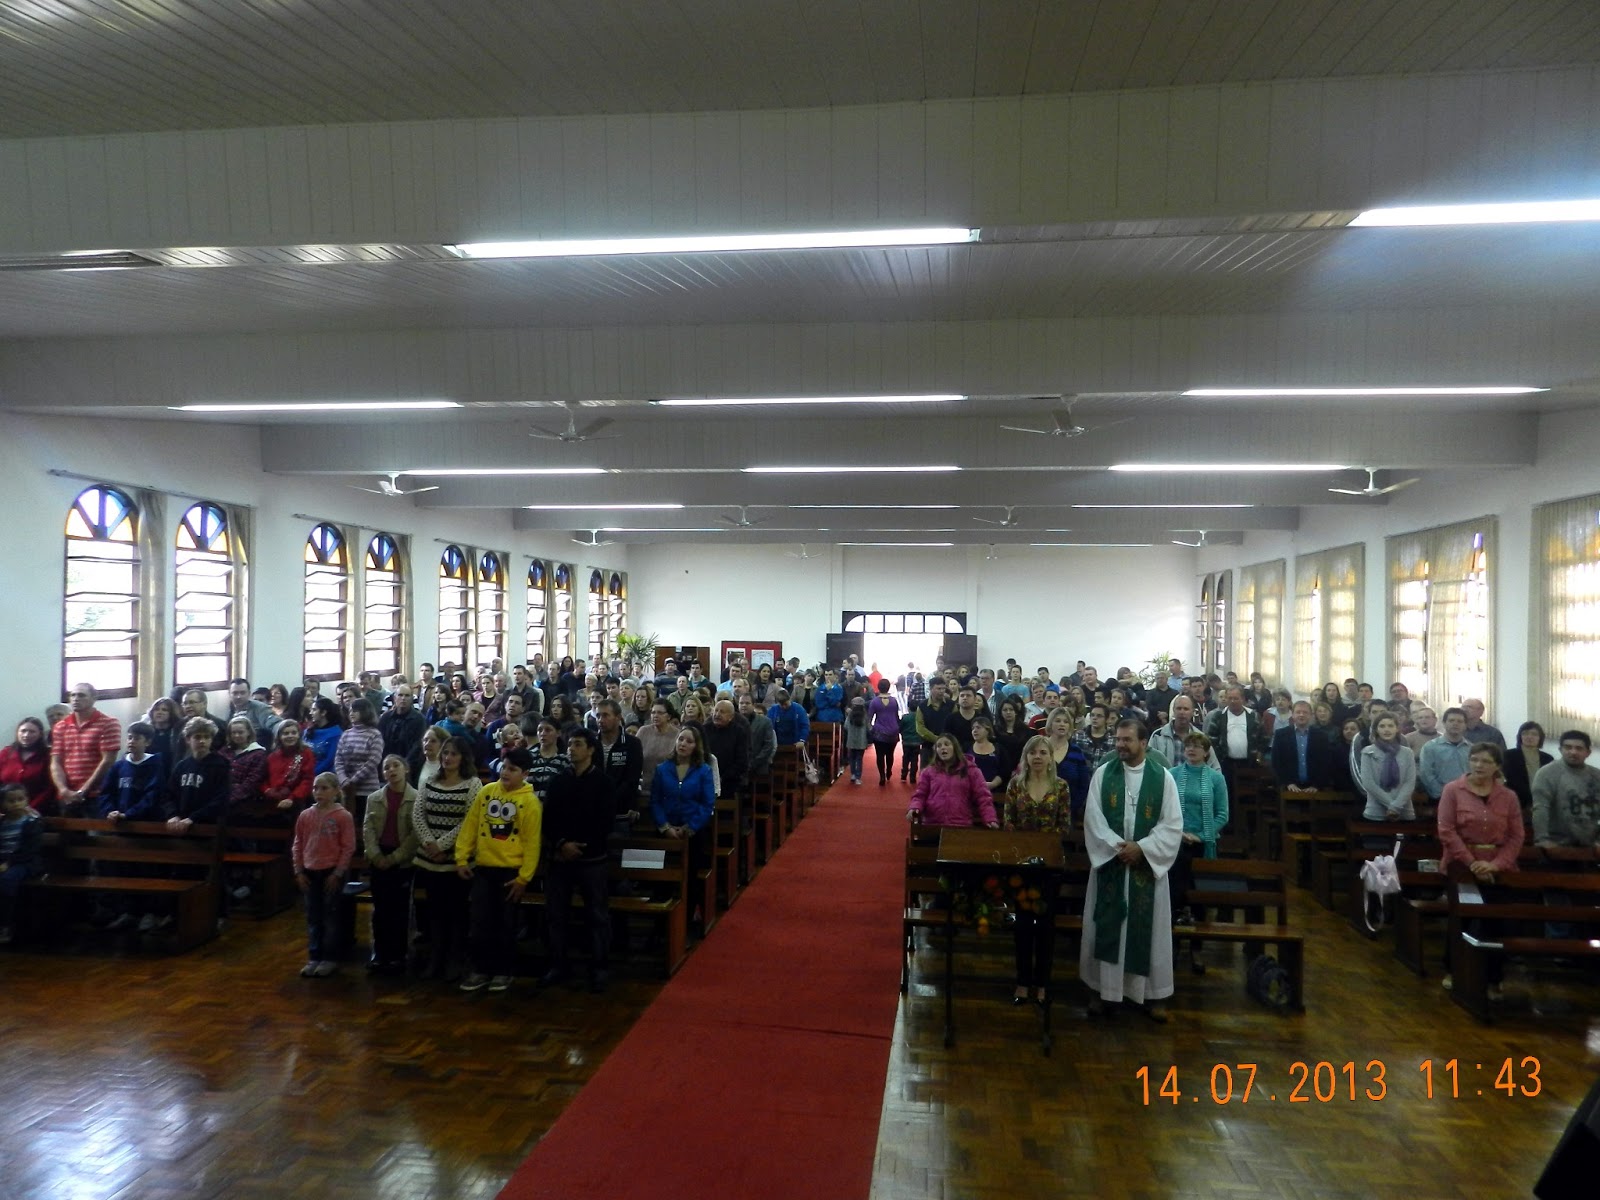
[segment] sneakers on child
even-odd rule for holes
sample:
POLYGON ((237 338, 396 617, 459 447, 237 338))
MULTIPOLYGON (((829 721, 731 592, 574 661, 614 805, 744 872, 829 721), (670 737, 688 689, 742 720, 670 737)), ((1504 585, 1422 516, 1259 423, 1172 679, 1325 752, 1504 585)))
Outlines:
POLYGON ((299 973, 301 977, 307 978, 314 977, 317 973, 317 969, 319 965, 318 961, 313 960, 307 962, 302 968, 299 973))
POLYGON ((248 899, 251 894, 251 888, 247 885, 242 885, 232 889, 231 895, 233 899, 241 901, 248 899))
MULTIPOLYGON (((138 918, 138 932, 143 933, 150 933, 157 928, 158 920, 155 914, 147 913, 138 918)), ((132 921, 131 915, 125 913, 118 917, 109 928, 116 929, 121 928, 132 921)))
POLYGON ((487 986, 487 990, 492 993, 502 993, 506 991, 510 988, 512 980, 510 976, 506 975, 497 975, 490 979, 487 986))
POLYGON ((459 990, 466 992, 476 992, 485 989, 490 983, 489 977, 477 972, 471 972, 460 983, 459 990))
POLYGON ((336 973, 338 966, 337 962, 324 960, 316 963, 314 973, 318 977, 326 977, 331 976, 336 973))

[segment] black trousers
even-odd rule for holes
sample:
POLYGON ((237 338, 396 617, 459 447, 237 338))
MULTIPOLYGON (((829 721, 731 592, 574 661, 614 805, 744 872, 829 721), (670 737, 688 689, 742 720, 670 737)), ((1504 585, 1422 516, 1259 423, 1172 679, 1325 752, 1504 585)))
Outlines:
POLYGON ((1048 988, 1050 983, 1055 932, 1053 907, 1046 905, 1044 911, 1017 912, 1014 930, 1014 942, 1016 973, 1016 986, 1027 988, 1048 988))
POLYGON ((565 969, 568 962, 568 937, 572 895, 575 891, 582 897, 590 936, 590 974, 608 970, 612 934, 612 926, 608 908, 608 862, 603 859, 598 861, 550 861, 545 880, 546 910, 546 935, 554 967, 565 969))
POLYGON ((876 760, 880 779, 887 781, 893 771, 897 742, 896 740, 884 740, 873 738, 872 743, 876 753, 876 760))
POLYGON ((445 871, 428 871, 419 873, 419 880, 427 892, 427 907, 430 942, 430 964, 435 972, 447 971, 461 955, 467 919, 467 904, 469 881, 461 879, 453 869, 445 871))
POLYGON ((372 959, 381 964, 402 964, 406 956, 413 870, 409 866, 371 869, 370 884, 373 904, 372 921, 372 959))
POLYGON ((507 887, 519 874, 515 867, 486 867, 481 865, 474 868, 470 893, 470 926, 469 941, 473 970, 488 976, 508 976, 512 974, 515 951, 517 904, 507 897, 507 887))

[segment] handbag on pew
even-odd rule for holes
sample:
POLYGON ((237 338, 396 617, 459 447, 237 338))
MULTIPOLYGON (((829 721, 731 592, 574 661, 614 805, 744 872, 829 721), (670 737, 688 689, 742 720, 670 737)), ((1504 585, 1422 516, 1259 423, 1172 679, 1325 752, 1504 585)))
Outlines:
POLYGON ((1392 854, 1375 856, 1362 864, 1359 875, 1364 890, 1363 907, 1363 918, 1370 933, 1378 933, 1385 921, 1384 897, 1399 894, 1402 889, 1398 874, 1397 859, 1403 838, 1397 838, 1392 854), (1374 923, 1373 897, 1377 897, 1376 912, 1376 923, 1374 923))
POLYGON ((803 744, 800 749, 803 766, 804 777, 808 785, 817 786, 820 780, 820 774, 817 764, 810 756, 807 748, 803 744))

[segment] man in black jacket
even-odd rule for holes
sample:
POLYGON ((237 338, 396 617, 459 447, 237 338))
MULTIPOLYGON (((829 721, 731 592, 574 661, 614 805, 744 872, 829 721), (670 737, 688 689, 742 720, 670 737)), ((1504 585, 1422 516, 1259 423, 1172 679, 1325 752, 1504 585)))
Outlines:
POLYGON ((572 892, 576 890, 582 895, 591 939, 589 990, 595 993, 604 992, 608 977, 611 926, 607 898, 608 862, 607 842, 618 812, 617 791, 599 768, 599 737, 585 728, 570 733, 567 749, 573 772, 557 775, 550 783, 543 810, 543 841, 549 855, 545 879, 547 938, 553 962, 540 981, 548 986, 568 978, 567 933, 572 892))
POLYGON ((751 733, 749 725, 737 715, 732 700, 722 699, 717 702, 713 709, 711 722, 704 727, 703 733, 707 751, 715 756, 723 795, 732 796, 740 792, 749 773, 751 733))
POLYGON ((630 822, 636 815, 636 802, 640 792, 643 767, 642 747, 638 739, 623 728, 621 706, 616 700, 607 698, 599 701, 595 708, 599 730, 595 764, 614 789, 618 817, 625 815, 630 822))
POLYGON ((1271 745, 1270 761, 1279 789, 1290 792, 1301 792, 1322 790, 1332 787, 1332 757, 1337 751, 1325 736, 1312 729, 1313 709, 1307 701, 1300 701, 1294 704, 1291 724, 1274 731, 1271 745))
POLYGON ((426 729, 425 719, 413 708, 413 695, 411 686, 402 684, 393 693, 391 708, 378 719, 378 727, 383 739, 383 751, 385 755, 398 755, 409 764, 420 759, 421 740, 426 729))

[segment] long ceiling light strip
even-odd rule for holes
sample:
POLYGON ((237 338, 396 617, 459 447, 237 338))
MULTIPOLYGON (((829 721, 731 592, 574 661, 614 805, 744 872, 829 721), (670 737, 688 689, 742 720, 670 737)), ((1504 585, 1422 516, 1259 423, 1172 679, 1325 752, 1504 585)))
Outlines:
POLYGON ((1315 463, 1251 463, 1247 462, 1185 463, 1172 462, 1166 463, 1122 463, 1109 466, 1108 471, 1131 473, 1247 473, 1260 472, 1283 473, 1311 473, 1340 471, 1350 469, 1345 464, 1315 463))
POLYGON ((863 475, 889 473, 915 474, 960 472, 962 468, 956 465, 905 465, 893 464, 854 468, 834 464, 826 465, 768 466, 748 466, 740 469, 742 473, 761 474, 817 474, 847 472, 855 479, 863 475))
POLYGON ((877 404, 894 405, 959 402, 968 398, 961 394, 909 394, 905 395, 848 395, 826 396, 762 397, 679 397, 653 399, 648 403, 661 407, 724 407, 814 405, 854 405, 877 404))
POLYGON ((1398 227, 1581 222, 1600 220, 1600 199, 1576 199, 1516 202, 1380 207, 1361 212, 1349 223, 1351 227, 1398 227))
POLYGON ((684 509, 685 505, 681 503, 597 503, 591 504, 570 503, 566 504, 535 504, 523 506, 525 510, 558 512, 575 511, 663 511, 684 509))
POLYGON ((527 240, 463 243, 447 247, 467 259, 579 257, 864 248, 909 247, 968 243, 978 240, 977 229, 954 227, 925 227, 896 229, 612 238, 527 240))
POLYGON ((429 467, 398 471, 397 475, 439 477, 495 477, 518 476, 567 476, 598 475, 606 473, 606 469, 595 467, 429 467))
POLYGON ((1386 386, 1364 387, 1291 387, 1194 388, 1181 393, 1186 397, 1199 398, 1392 397, 1422 396, 1504 396, 1536 393, 1549 390, 1541 387, 1518 385, 1462 386, 1386 386))
POLYGON ((171 410, 195 413, 257 413, 388 412, 422 410, 455 409, 463 407, 458 401, 440 399, 401 401, 346 401, 234 403, 199 403, 169 406, 171 410))

